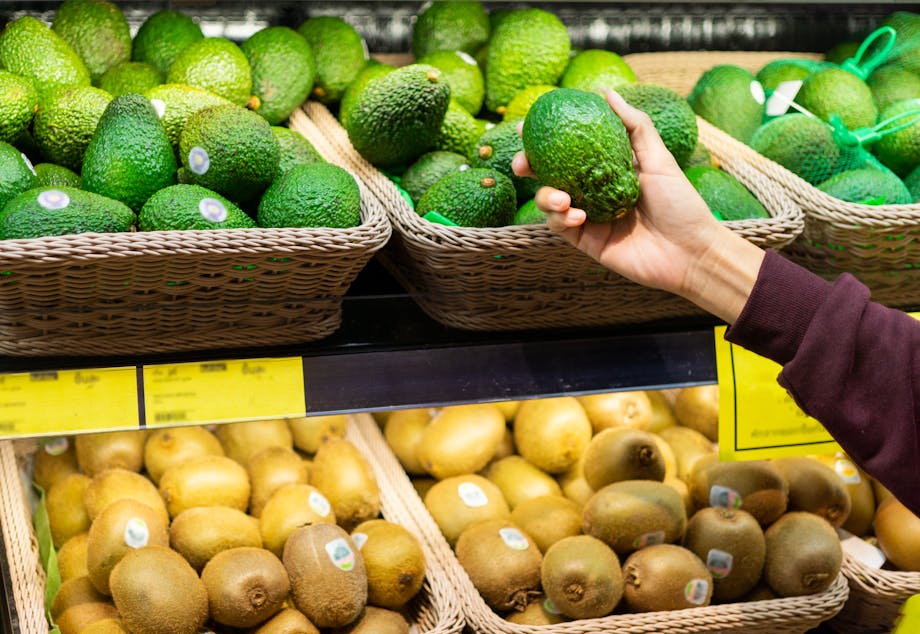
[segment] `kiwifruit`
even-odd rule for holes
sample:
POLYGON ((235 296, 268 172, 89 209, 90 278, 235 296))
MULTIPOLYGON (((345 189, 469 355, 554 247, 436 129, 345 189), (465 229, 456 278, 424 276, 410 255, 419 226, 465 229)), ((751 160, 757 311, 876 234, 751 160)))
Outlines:
POLYGON ((894 497, 890 490, 888 489, 875 478, 871 478, 871 482, 876 502, 876 508, 878 508, 883 502, 892 497, 894 497))
POLYGON ((331 504, 337 523, 347 531, 362 522, 377 517, 380 512, 380 491, 372 466, 356 447, 346 439, 334 437, 324 442, 315 454, 310 474, 310 483, 321 491, 331 504))
POLYGON ((109 597, 99 592, 92 583, 88 576, 84 576, 64 581, 59 587, 52 601, 50 612, 52 617, 56 618, 70 607, 83 603, 91 603, 108 602, 109 597))
POLYGON ((389 417, 393 412, 386 410, 380 411, 372 411, 371 414, 374 420, 382 430, 389 418, 389 417))
POLYGON ((593 428, 584 409, 575 397, 555 397, 523 401, 513 423, 514 441, 520 455, 539 468, 551 474, 563 473, 572 467, 584 451, 593 436, 593 428))
POLYGON ((218 426, 216 434, 227 456, 245 467, 251 457, 268 446, 279 446, 293 448, 293 438, 286 420, 282 419, 255 421, 224 424, 218 426))
POLYGON ((348 626, 334 630, 335 634, 409 634, 410 630, 409 624, 399 612, 368 605, 355 622, 348 626))
POLYGON ((766 556, 764 571, 764 579, 773 591, 782 597, 802 596, 821 592, 831 585, 839 573, 842 562, 842 549, 836 531, 825 519, 812 513, 796 511, 786 513, 765 530, 766 556))
POLYGON ((568 618, 558 612, 551 603, 548 604, 545 596, 537 596, 525 607, 523 611, 512 611, 505 615, 505 619, 510 622, 520 625, 553 625, 568 622, 568 618))
POLYGON ((506 425, 505 419, 500 409, 493 403, 448 406, 440 409, 423 430, 417 448, 417 458, 422 467, 436 479, 440 479, 480 471, 491 460, 504 436, 506 425))
POLYGON ((80 473, 72 473, 55 484, 47 491, 45 501, 52 540, 56 548, 60 547, 69 539, 75 535, 88 531, 91 521, 83 501, 85 492, 92 479, 80 473))
POLYGON ((151 480, 157 484, 164 473, 171 467, 196 457, 204 455, 225 455, 220 442, 214 434, 204 427, 198 426, 183 427, 160 429, 153 430, 149 435, 144 446, 144 460, 145 468, 151 480))
POLYGON ((677 466, 676 457, 672 448, 660 435, 652 432, 647 432, 655 442, 664 464, 664 476, 661 481, 666 480, 670 478, 677 479, 677 466))
POLYGON ((434 478, 422 477, 413 477, 411 480, 413 487, 416 491, 419 497, 423 500, 432 486, 438 482, 434 478))
POLYGON ((765 560, 766 548, 763 530, 755 518, 743 510, 718 507, 707 507, 700 510, 690 518, 681 544, 695 554, 705 563, 713 578, 713 589, 712 598, 714 602, 729 602, 739 598, 752 590, 761 577, 765 560))
POLYGON ((88 627, 98 621, 119 617, 119 612, 111 602, 93 602, 75 605, 67 609, 56 618, 55 623, 61 634, 80 634, 88 627))
POLYGON ((74 446, 70 439, 64 435, 39 441, 39 448, 34 452, 33 465, 33 481, 46 492, 56 483, 68 475, 78 472, 78 468, 74 446))
POLYGON ((87 573, 96 588, 104 594, 111 594, 109 577, 114 566, 128 553, 148 545, 156 545, 167 546, 169 542, 167 524, 160 512, 142 503, 132 499, 122 499, 114 502, 105 508, 93 522, 88 533, 87 544, 87 573))
POLYGON ((492 464, 496 461, 512 455, 516 455, 517 451, 514 442, 513 434, 510 428, 506 427, 501 441, 497 447, 492 459, 492 464))
POLYGON ((457 559, 486 603, 493 609, 499 611, 525 608, 533 596, 539 594, 542 556, 538 548, 521 530, 508 519, 489 519, 475 523, 464 530, 457 539, 455 550, 457 559))
POLYGON ((499 488, 512 510, 524 501, 536 497, 547 495, 562 495, 561 489, 555 479, 520 456, 512 455, 493 462, 484 470, 483 475, 499 488))
POLYGON ((812 458, 799 456, 776 458, 771 461, 788 482, 788 511, 804 511, 814 513, 824 518, 835 527, 840 527, 849 515, 851 507, 851 501, 847 490, 840 478, 832 468, 812 458))
POLYGON ((665 464, 657 443, 651 434, 640 429, 625 427, 603 429, 593 437, 584 452, 583 470, 586 481, 595 491, 611 483, 627 480, 652 480, 663 481, 665 473, 665 464))
POLYGON ((57 551, 57 560, 62 582, 75 578, 88 575, 86 552, 88 537, 88 532, 83 532, 72 537, 65 542, 57 551))
POLYGON ((645 392, 652 408, 652 414, 648 430, 649 432, 657 433, 664 428, 676 425, 677 421, 670 402, 662 391, 656 390, 649 390, 645 392))
POLYGON ((279 558, 267 550, 255 547, 240 547, 222 551, 210 559, 201 572, 201 580, 207 590, 210 618, 221 624, 239 628, 253 627, 263 622, 281 610, 290 590, 290 584, 286 570, 279 558))
POLYGON ((249 513, 254 517, 259 517, 265 504, 274 492, 283 486, 289 484, 307 484, 309 480, 309 472, 308 465, 298 453, 292 449, 279 446, 272 446, 264 449, 250 458, 247 467, 251 488, 249 507, 249 513))
POLYGON ((343 627, 355 621, 367 603, 367 575, 362 555, 348 534, 339 526, 326 523, 318 523, 296 529, 285 543, 282 560, 290 578, 291 588, 291 597, 296 608, 305 614, 310 621, 319 628, 343 627))
POLYGON ((319 630, 310 622, 304 614, 293 608, 288 607, 283 609, 253 632, 253 634, 321 634, 319 630))
POLYGON ((773 600, 779 598, 777 594, 771 589, 763 579, 761 579, 750 592, 737 600, 743 603, 755 601, 773 600))
POLYGON ((243 511, 247 510, 251 489, 248 474, 240 464, 226 456, 207 455, 197 457, 168 469, 162 476, 159 485, 159 491, 165 502, 170 517, 174 518, 186 509, 202 506, 226 506, 243 511))
POLYGON ((517 400, 512 400, 510 401, 498 401, 494 403, 502 412, 507 422, 512 422, 520 407, 521 401, 517 400))
POLYGON ((720 506, 732 508, 740 508, 752 514, 762 526, 768 526, 786 512, 788 500, 788 484, 782 474, 773 463, 763 460, 738 462, 716 462, 695 471, 690 482, 690 491, 697 509, 709 506, 720 506))
POLYGON ((122 620, 132 634, 157 634, 165 631, 174 634, 195 634, 208 618, 208 596, 204 585, 196 573, 181 555, 166 547, 148 546, 130 552, 112 569, 111 580, 112 596, 122 620))
POLYGON ((920 519, 896 498, 892 497, 885 501, 877 510, 874 521, 874 527, 879 546, 890 562, 902 571, 911 572, 920 572, 920 519))
POLYGON ((282 555, 285 542, 293 531, 299 527, 316 523, 336 523, 335 514, 329 501, 316 487, 306 484, 293 484, 283 486, 275 492, 265 505, 259 519, 259 523, 263 546, 278 556, 282 555))
POLYGON ((624 588, 620 561, 612 549, 600 540, 587 535, 577 535, 564 538, 551 546, 544 555, 541 570, 542 588, 555 609, 573 619, 597 618, 610 614, 621 599, 624 588))
POLYGON ((395 411, 391 413, 387 420, 384 430, 385 439, 405 471, 413 475, 427 475, 427 471, 418 459, 418 447, 424 430, 430 421, 434 410, 427 408, 414 408, 395 411))
POLYGON ((624 557, 634 550, 655 544, 670 543, 680 540, 686 527, 687 519, 684 504, 676 490, 661 482, 644 480, 627 480, 605 486, 589 499, 583 510, 583 533, 596 537, 611 547, 619 556, 624 557))
POLYGON ((131 471, 139 472, 143 466, 144 445, 146 441, 146 430, 132 430, 78 435, 74 437, 75 451, 78 466, 84 474, 91 477, 100 472, 112 468, 122 468, 131 471))
POLYGON ((401 525, 382 519, 375 519, 360 523, 352 533, 352 539, 362 553, 368 578, 368 604, 382 608, 399 609, 411 600, 420 590, 425 578, 426 570, 426 560, 418 538, 401 525))
POLYGON ((425 505, 448 542, 453 544, 466 528, 477 521, 493 518, 509 518, 510 510, 500 490, 486 478, 473 474, 463 476, 458 476, 442 480, 433 485, 424 498, 425 505))
POLYGON ((106 618, 95 622, 84 628, 80 632, 80 634, 130 634, 121 619, 115 618, 106 618))
POLYGON ((119 468, 115 468, 102 471, 93 476, 84 493, 83 502, 88 515, 92 521, 110 504, 119 499, 131 498, 143 503, 158 511, 162 512, 164 519, 168 522, 169 518, 164 501, 156 487, 149 479, 138 473, 119 468))
POLYGON ((573 501, 560 495, 545 495, 526 500, 515 507, 511 514, 511 521, 520 527, 537 545, 544 554, 552 544, 566 537, 580 534, 582 529, 581 508, 573 501))
POLYGON ((659 544, 636 551, 623 563, 624 589, 623 599, 629 612, 646 612, 672 610, 708 606, 711 600, 713 584, 711 575, 704 564, 694 553, 680 546, 669 544, 659 544))
POLYGON ((676 418, 684 426, 695 430, 699 432, 712 442, 718 442, 719 389, 717 385, 704 385, 679 389, 674 401, 673 410, 676 418))
POLYGON ((813 457, 831 468, 841 480, 849 495, 851 505, 849 515, 840 527, 856 536, 863 536, 869 533, 876 508, 875 494, 869 477, 856 466, 849 458, 842 454, 837 456, 827 455, 818 455, 813 457))
POLYGON ((666 478, 663 482, 675 490, 680 496, 684 504, 687 517, 691 517, 697 510, 690 494, 689 486, 682 480, 675 477, 666 478))
POLYGON ((644 391, 623 391, 584 395, 576 397, 585 410, 596 434, 605 429, 620 427, 628 427, 643 430, 648 430, 652 416, 652 405, 644 391))
POLYGON ((343 438, 345 434, 348 418, 345 414, 337 415, 317 415, 287 419, 288 426, 292 434, 293 446, 309 455, 315 453, 323 442, 332 437, 343 438))
POLYGON ((258 520, 236 509, 218 506, 216 507, 197 507, 185 510, 174 518, 169 527, 170 547, 180 553, 196 571, 200 572, 208 561, 218 553, 229 549, 243 547, 262 547, 262 538, 258 520))
POLYGON ((677 477, 688 483, 697 462, 705 456, 711 456, 716 452, 713 444, 701 433, 686 427, 675 425, 660 429, 657 433, 662 438, 671 446, 676 460, 677 470, 677 477))
POLYGON ((569 470, 564 473, 557 475, 556 478, 564 496, 582 507, 595 492, 586 481, 583 469, 584 453, 569 470))

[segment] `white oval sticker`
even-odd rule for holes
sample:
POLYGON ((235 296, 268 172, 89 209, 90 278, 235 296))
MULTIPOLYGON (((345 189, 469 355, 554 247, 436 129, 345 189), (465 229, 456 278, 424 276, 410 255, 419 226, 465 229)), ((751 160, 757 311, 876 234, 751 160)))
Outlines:
POLYGON ((308 498, 308 503, 311 509, 318 515, 322 517, 328 516, 331 509, 331 506, 329 502, 322 494, 317 491, 312 491, 308 498))
POLYGON ((529 543, 526 537, 518 530, 514 528, 507 527, 499 529, 499 533, 504 543, 512 549, 521 551, 525 550, 529 547, 529 543))
POLYGON ((65 437, 62 436, 46 440, 43 445, 43 449, 48 455, 55 456, 59 456, 65 453, 69 447, 69 440, 65 437))
POLYGON ((217 223, 223 222, 226 220, 228 213, 225 205, 219 201, 213 198, 203 198, 199 204, 199 211, 202 217, 209 221, 217 223))
POLYGON ((470 482, 463 482, 458 485, 458 494, 465 505, 471 508, 475 508, 484 506, 488 503, 488 499, 484 492, 477 484, 470 482))
POLYGON ((32 163, 28 157, 23 153, 21 153, 21 157, 23 161, 33 175, 37 176, 36 171, 32 163))
POLYGON ((124 541, 127 546, 135 549, 143 547, 147 545, 149 540, 149 530, 144 520, 140 518, 132 518, 127 522, 124 533, 124 541))
POLYGON ((43 191, 38 195, 37 200, 38 204, 43 208, 51 211, 64 209, 68 207, 70 203, 70 199, 67 194, 58 190, 51 189, 43 191))
POLYGON ((750 91, 752 96, 757 103, 763 105, 766 100, 765 92, 761 83, 755 80, 751 82, 750 87, 750 91))
POLYGON ((206 150, 199 146, 194 146, 189 152, 188 158, 189 168, 190 171, 197 175, 202 175, 206 174, 210 166, 210 161, 209 156, 206 150))
POLYGON ((558 615, 563 614, 555 606, 550 599, 546 598, 543 604, 543 608, 549 613, 558 615))
POLYGON ((351 535, 352 540, 355 544, 358 549, 361 550, 368 540, 368 534, 361 532, 356 532, 351 535))
POLYGON ((158 117, 162 119, 164 117, 166 109, 166 105, 164 101, 159 99, 154 98, 150 100, 158 117))
POLYGON ((478 65, 475 59, 467 53, 459 50, 455 52, 463 61, 469 65, 477 66, 478 65))
POLYGON ((834 468, 840 478, 847 484, 858 484, 862 481, 858 470, 854 463, 847 459, 840 458, 835 461, 834 468))
POLYGON ((344 571, 349 571, 353 570, 355 563, 355 555, 345 539, 343 538, 338 538, 329 542, 325 545, 325 549, 333 564, 340 569, 344 571))

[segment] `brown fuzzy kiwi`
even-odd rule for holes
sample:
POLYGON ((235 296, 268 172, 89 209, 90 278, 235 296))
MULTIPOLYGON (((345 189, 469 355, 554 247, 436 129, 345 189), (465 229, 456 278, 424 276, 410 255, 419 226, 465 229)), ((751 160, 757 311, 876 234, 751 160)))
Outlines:
POLYGON ((807 512, 788 512, 765 531, 766 555, 764 570, 764 579, 773 591, 783 597, 803 596, 821 592, 828 588, 838 575, 842 564, 842 549, 836 531, 823 517, 807 512))
POLYGON ((467 527, 478 521, 491 518, 509 518, 510 510, 500 490, 490 481, 480 475, 470 474, 445 479, 438 482, 431 487, 425 496, 424 501, 426 507, 449 543, 453 544, 467 527))
POLYGON ((596 491, 610 483, 628 480, 650 480, 663 481, 665 474, 665 462, 654 437, 648 432, 639 429, 623 427, 602 430, 593 437, 585 450, 583 470, 586 481, 596 491))
POLYGON ((218 506, 214 507, 197 507, 185 510, 172 521, 169 528, 170 546, 184 557, 196 571, 200 572, 211 558, 221 551, 242 547, 261 547, 263 543, 258 520, 236 509, 218 506))
POLYGON ((34 453, 32 478, 37 485, 47 492, 52 486, 65 477, 73 473, 78 473, 79 469, 76 460, 76 454, 72 440, 64 435, 56 438, 49 438, 41 441, 38 450, 34 453))
POLYGON ((380 512, 380 492, 374 472, 369 462, 351 442, 343 438, 333 437, 321 445, 314 457, 310 473, 310 483, 321 491, 330 502, 336 518, 336 522, 348 531, 361 522, 377 517, 380 512))
POLYGON ((584 454, 578 460, 568 471, 556 476, 557 481, 559 484, 564 496, 576 503, 579 507, 583 507, 590 498, 595 492, 586 481, 583 470, 584 454))
POLYGON ((627 427, 644 430, 648 430, 652 419, 652 405, 645 391, 621 391, 587 395, 576 397, 585 410, 592 424, 595 434, 607 428, 627 427))
POLYGON ((291 533, 300 527, 316 523, 336 523, 336 517, 329 501, 316 487, 306 484, 289 484, 278 489, 267 502, 259 519, 259 524, 263 546, 278 556, 282 555, 285 543, 291 533))
POLYGON ((253 627, 263 622, 281 610, 290 590, 290 584, 286 570, 280 560, 269 551, 261 548, 242 547, 222 551, 209 560, 201 574, 201 580, 207 590, 210 618, 220 624, 240 628, 253 627))
POLYGON ((311 416, 288 419, 287 423, 292 435, 294 447, 308 454, 314 454, 323 442, 333 437, 344 438, 348 419, 347 415, 341 414, 339 415, 311 416))
POLYGON ((253 632, 253 634, 321 634, 319 630, 309 620, 304 614, 293 608, 288 607, 283 609, 253 632))
POLYGON ((680 425, 673 425, 660 429, 656 433, 670 445, 674 453, 677 467, 677 477, 689 483, 698 462, 702 459, 715 453, 715 447, 704 435, 697 431, 680 425))
POLYGON ((416 452, 416 456, 421 466, 436 479, 441 479, 476 472, 485 467, 493 457, 505 434, 506 422, 501 410, 492 403, 458 405, 441 408, 428 424, 422 429, 416 452))
POLYGON ((885 501, 876 512, 874 523, 875 531, 880 547, 890 561, 902 571, 911 572, 920 572, 920 517, 912 513, 904 504, 892 497, 885 501))
POLYGON ((558 474, 569 470, 577 461, 589 443, 593 434, 593 428, 584 409, 575 397, 556 397, 523 401, 516 415, 513 427, 514 441, 520 455, 536 466, 551 474, 558 474))
POLYGON ((293 438, 286 420, 282 419, 266 420, 224 424, 218 426, 216 434, 224 450, 225 455, 245 467, 249 459, 263 449, 272 446, 281 446, 293 449, 293 438))
POLYGON ((625 585, 624 596, 625 605, 630 612, 647 612, 702 607, 710 604, 713 585, 711 575, 702 561, 687 549, 671 544, 661 544, 641 549, 635 552, 624 562, 623 571, 625 585))
POLYGON ((109 598, 98 591, 86 575, 63 582, 55 595, 50 608, 51 616, 56 619, 61 614, 70 607, 83 603, 101 603, 108 602, 109 598))
POLYGON ((123 622, 117 618, 106 618, 95 622, 84 628, 80 632, 80 634, 130 634, 123 622))
POLYGON ((561 496, 561 489, 554 478, 530 463, 520 456, 512 455, 491 462, 482 473, 499 488, 512 510, 526 500, 545 495, 556 495, 561 496))
POLYGON ((119 617, 119 612, 111 602, 93 602, 73 605, 58 616, 55 622, 61 634, 80 634, 88 627, 98 621, 119 617))
POLYGON ((74 536, 67 540, 60 548, 57 553, 58 566, 61 576, 61 582, 74 578, 88 575, 86 551, 87 549, 88 531, 74 536))
POLYGON ((849 494, 851 505, 850 512, 840 528, 860 537, 869 534, 877 505, 870 477, 861 470, 846 456, 839 454, 834 456, 820 455, 814 457, 834 470, 843 483, 849 494))
POLYGON ((773 465, 777 468, 786 480, 789 488, 788 511, 804 511, 814 513, 824 518, 835 527, 840 527, 847 519, 851 510, 850 496, 843 482, 832 468, 813 458, 800 456, 777 458, 772 460, 773 465))
POLYGON ((247 466, 251 487, 249 513, 254 517, 259 517, 266 503, 273 493, 283 486, 289 484, 307 484, 309 480, 309 471, 307 463, 295 450, 284 447, 276 446, 264 449, 250 458, 247 466))
POLYGON ((582 530, 582 515, 581 508, 573 501, 560 495, 547 495, 525 500, 512 511, 511 521, 520 527, 525 533, 531 537, 543 553, 556 542, 563 538, 580 534, 582 530))
POLYGON ((762 526, 768 526, 778 519, 787 510, 788 500, 788 485, 785 478, 775 465, 767 460, 737 462, 715 462, 695 471, 690 481, 690 491, 697 508, 712 506, 725 506, 742 509, 752 514, 762 526))
POLYGON ((358 525, 352 533, 352 539, 358 545, 365 563, 368 579, 368 604, 389 609, 399 609, 411 600, 420 590, 425 578, 426 568, 426 559, 418 538, 401 525, 382 519, 373 519, 358 525))
POLYGON ((549 548, 544 556, 541 569, 542 587, 553 607, 564 615, 573 619, 583 619, 603 617, 611 613, 621 599, 624 588, 620 561, 612 549, 601 541, 588 535, 579 535, 562 539, 549 548))
POLYGON ((234 460, 224 456, 206 455, 197 457, 169 468, 163 475, 159 483, 159 491, 165 502, 170 517, 174 518, 187 509, 200 506, 227 506, 245 512, 248 507, 251 489, 248 472, 234 460))
POLYGON ((679 389, 674 401, 673 410, 677 419, 682 425, 700 432, 712 442, 718 442, 719 385, 704 385, 679 389))
POLYGON ((131 471, 139 472, 143 466, 143 453, 146 440, 146 429, 136 431, 120 431, 78 435, 74 437, 76 459, 81 472, 90 477, 102 471, 112 468, 122 468, 131 471))
POLYGON ((97 473, 91 480, 84 493, 83 503, 90 520, 94 520, 107 506, 118 499, 129 498, 134 499, 160 512, 168 523, 169 519, 165 504, 155 485, 147 477, 135 472, 118 468, 113 468, 97 473))
POLYGON ((409 634, 410 629, 409 624, 403 616, 398 612, 373 606, 367 606, 358 619, 352 624, 346 627, 334 630, 335 634, 409 634))
POLYGON ((426 408, 414 408, 391 412, 384 428, 385 439, 406 472, 412 475, 427 475, 427 471, 418 458, 418 448, 425 428, 430 422, 433 410, 426 408))
POLYGON ((85 493, 92 479, 80 473, 73 473, 65 477, 52 486, 47 492, 45 501, 52 540, 55 546, 59 548, 68 540, 75 535, 88 531, 92 521, 83 502, 85 493))
POLYGON ((652 407, 652 414, 648 430, 656 434, 663 429, 677 424, 677 420, 670 402, 663 392, 658 390, 648 390, 646 393, 652 407))
POLYGON ((512 611, 504 616, 506 621, 520 625, 553 625, 568 622, 570 619, 559 613, 551 604, 547 605, 547 600, 545 596, 538 596, 531 601, 523 611, 512 611), (552 610, 548 609, 552 606, 552 610))
POLYGON ((206 428, 199 426, 188 426, 186 427, 170 428, 153 430, 149 435, 144 446, 144 462, 146 471, 154 484, 158 484, 161 477, 171 467, 202 455, 224 455, 224 451, 217 437, 206 428))

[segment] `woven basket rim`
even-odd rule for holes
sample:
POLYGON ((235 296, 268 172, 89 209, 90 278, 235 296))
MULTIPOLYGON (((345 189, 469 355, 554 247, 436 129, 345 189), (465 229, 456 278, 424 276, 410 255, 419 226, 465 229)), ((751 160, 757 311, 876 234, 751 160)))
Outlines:
POLYGON ((884 594, 895 594, 906 597, 915 594, 920 594, 920 572, 900 571, 881 569, 868 566, 854 557, 846 555, 844 559, 843 568, 844 572, 848 578, 858 580, 860 585, 870 590, 874 590, 884 594))

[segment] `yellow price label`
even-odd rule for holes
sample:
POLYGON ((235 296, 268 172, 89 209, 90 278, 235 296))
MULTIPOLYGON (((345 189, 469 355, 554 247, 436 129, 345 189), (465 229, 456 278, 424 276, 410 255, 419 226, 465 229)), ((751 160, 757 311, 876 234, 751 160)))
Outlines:
POLYGON ((292 357, 150 365, 143 367, 144 405, 146 423, 149 427, 304 416, 306 412, 302 360, 298 357, 292 357))
POLYGON ((68 433, 136 429, 139 425, 138 393, 136 367, 72 370, 57 370, 23 373, 0 374, 0 438, 64 434, 68 433))
POLYGON ((920 632, 920 594, 916 594, 908 598, 902 606, 896 619, 893 634, 907 634, 920 632))

